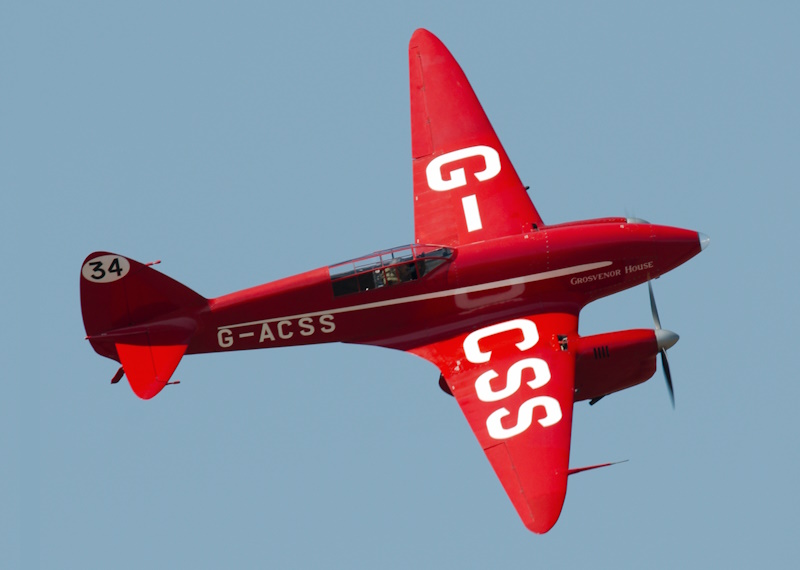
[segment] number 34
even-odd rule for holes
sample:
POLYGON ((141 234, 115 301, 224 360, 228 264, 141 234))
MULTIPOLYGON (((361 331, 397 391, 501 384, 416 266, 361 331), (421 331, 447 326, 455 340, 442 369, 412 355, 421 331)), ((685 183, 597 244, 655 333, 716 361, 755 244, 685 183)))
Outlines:
POLYGON ((124 277, 130 271, 130 262, 124 257, 113 255, 103 255, 87 260, 83 266, 81 271, 82 277, 88 281, 95 283, 110 283, 118 280, 124 277))

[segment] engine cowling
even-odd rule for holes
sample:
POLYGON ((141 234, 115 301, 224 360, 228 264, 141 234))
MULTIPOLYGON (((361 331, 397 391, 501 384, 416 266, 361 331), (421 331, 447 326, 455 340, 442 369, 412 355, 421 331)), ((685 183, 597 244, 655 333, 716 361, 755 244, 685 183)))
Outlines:
POLYGON ((597 398, 640 384, 653 376, 656 370, 656 357, 660 351, 655 331, 651 329, 633 329, 578 338, 576 353, 575 384, 575 401, 589 400, 597 398))

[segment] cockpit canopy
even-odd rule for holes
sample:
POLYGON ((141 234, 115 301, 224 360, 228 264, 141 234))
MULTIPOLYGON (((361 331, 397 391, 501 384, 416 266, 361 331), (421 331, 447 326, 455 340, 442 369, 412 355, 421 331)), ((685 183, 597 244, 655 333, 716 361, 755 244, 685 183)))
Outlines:
POLYGON ((334 297, 368 291, 388 286, 393 286, 416 280, 425 276, 452 258, 453 250, 442 246, 414 244, 381 251, 329 267, 334 297))

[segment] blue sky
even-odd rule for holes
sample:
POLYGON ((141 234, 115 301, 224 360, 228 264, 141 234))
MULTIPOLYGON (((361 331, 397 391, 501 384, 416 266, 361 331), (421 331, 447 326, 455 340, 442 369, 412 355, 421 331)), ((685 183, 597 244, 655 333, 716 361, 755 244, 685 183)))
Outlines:
MULTIPOLYGON (((787 567, 794 562, 800 468, 796 411, 800 396, 794 363, 798 270, 796 219, 800 181, 800 9, 793 3, 674 2, 659 7, 637 3, 410 2, 383 6, 365 2, 266 4, 255 2, 28 2, 0 7, 0 179, 7 206, 0 211, 3 259, 2 395, 0 406, 0 551, 8 568, 494 567, 502 564, 544 567, 787 567), (411 355, 375 348, 333 345, 184 358, 176 374, 182 383, 143 403, 124 384, 108 386, 117 366, 95 354, 84 339, 78 296, 80 263, 89 252, 105 248, 144 261, 163 259, 159 269, 209 297, 413 241, 406 43, 416 27, 427 27, 441 38, 461 63, 546 223, 622 214, 706 232, 713 239, 707 251, 654 283, 662 324, 682 336, 670 353, 677 408, 671 409, 660 369, 650 383, 575 409, 572 465, 629 459, 629 463, 572 477, 562 518, 547 536, 525 531, 453 400, 439 392, 435 367, 411 355)), ((582 314, 581 334, 652 326, 645 286, 590 305, 582 314)))

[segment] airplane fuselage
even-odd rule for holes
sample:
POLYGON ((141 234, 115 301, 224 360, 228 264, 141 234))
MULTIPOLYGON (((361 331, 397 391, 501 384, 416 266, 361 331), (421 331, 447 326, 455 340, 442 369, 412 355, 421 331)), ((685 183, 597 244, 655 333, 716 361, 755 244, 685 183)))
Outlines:
POLYGON ((426 256, 413 257, 415 245, 379 253, 351 262, 315 270, 213 299, 209 303, 209 309, 198 317, 199 330, 187 352, 194 353, 265 348, 331 342, 364 343, 406 350, 499 320, 537 312, 562 312, 576 315, 589 302, 658 277, 702 251, 702 237, 695 231, 612 218, 545 227, 503 238, 460 246, 452 249, 428 247, 442 260, 436 267, 407 281, 389 281, 390 272, 401 265, 419 269, 426 256), (412 250, 411 257, 397 254, 412 250), (394 251, 397 258, 386 257, 394 251))

